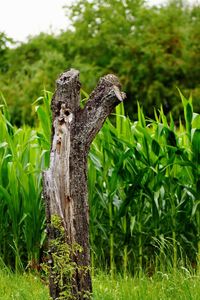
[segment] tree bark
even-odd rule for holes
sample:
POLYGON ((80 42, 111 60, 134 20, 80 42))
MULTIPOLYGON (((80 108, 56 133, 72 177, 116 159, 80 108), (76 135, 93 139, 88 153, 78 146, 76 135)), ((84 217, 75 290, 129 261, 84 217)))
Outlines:
POLYGON ((58 283, 59 271, 55 277, 55 267, 53 255, 58 249, 52 243, 59 235, 58 231, 52 223, 52 216, 58 216, 60 219, 65 232, 64 237, 65 242, 71 247, 75 244, 78 244, 82 250, 71 254, 71 258, 75 265, 76 270, 73 275, 71 290, 74 299, 84 299, 85 295, 92 293, 92 288, 90 272, 89 222, 88 194, 87 187, 87 157, 90 145, 96 135, 101 128, 107 116, 111 113, 115 106, 125 99, 125 94, 120 91, 121 86, 116 76, 112 75, 107 75, 100 80, 96 88, 92 93, 83 109, 80 108, 80 90, 79 71, 73 69, 62 74, 57 81, 57 87, 51 103, 53 120, 52 129, 52 140, 50 158, 50 167, 43 175, 43 193, 46 205, 47 232, 49 244, 50 266, 50 277, 49 282, 50 290, 50 294, 53 299, 58 299, 62 290, 58 283))

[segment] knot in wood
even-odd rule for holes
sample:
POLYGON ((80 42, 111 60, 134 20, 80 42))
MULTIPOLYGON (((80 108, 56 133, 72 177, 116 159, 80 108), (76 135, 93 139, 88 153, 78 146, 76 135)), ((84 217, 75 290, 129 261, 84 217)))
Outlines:
POLYGON ((59 124, 61 125, 67 122, 67 121, 70 122, 71 122, 72 118, 72 116, 70 119, 71 111, 68 107, 67 107, 65 103, 62 103, 61 106, 58 118, 59 124))
POLYGON ((71 111, 64 102, 63 104, 62 102, 61 107, 61 114, 67 116, 69 116, 71 112, 71 111))
POLYGON ((78 71, 74 69, 70 69, 70 70, 61 74, 59 78, 58 78, 56 82, 58 86, 59 85, 63 85, 67 84, 71 81, 77 80, 77 79, 79 75, 79 71, 78 71))
POLYGON ((116 86, 121 89, 121 85, 118 78, 116 78, 118 77, 112 74, 109 74, 105 76, 104 75, 103 80, 104 80, 112 86, 112 85, 116 86))

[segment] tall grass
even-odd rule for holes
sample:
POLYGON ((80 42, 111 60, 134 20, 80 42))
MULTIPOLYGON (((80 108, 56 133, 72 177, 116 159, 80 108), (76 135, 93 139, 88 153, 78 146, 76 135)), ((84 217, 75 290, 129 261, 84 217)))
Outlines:
MULTIPOLYGON (((166 117, 161 106, 160 111, 156 111, 154 120, 145 118, 142 109, 138 103, 138 120, 134 122, 125 117, 123 105, 118 106, 113 121, 107 120, 104 126, 95 139, 90 150, 88 162, 89 175, 88 179, 90 210, 90 234, 92 263, 94 267, 107 268, 113 278, 116 271, 120 271, 125 277, 128 272, 135 274, 143 274, 144 269, 150 275, 157 271, 165 272, 170 267, 175 268, 190 264, 196 269, 200 268, 200 202, 199 198, 200 174, 200 115, 193 112, 192 99, 188 100, 180 93, 184 110, 184 120, 180 120, 178 125, 174 120, 172 116, 166 117)), ((34 267, 40 260, 45 238, 44 229, 45 225, 44 206, 41 197, 42 184, 41 179, 41 171, 48 166, 51 130, 50 93, 45 93, 44 97, 38 99, 35 104, 38 115, 38 127, 34 129, 25 126, 19 129, 12 126, 9 121, 9 115, 5 101, 1 107, 0 120, 0 247, 0 256, 5 262, 17 270, 29 266, 34 267)))

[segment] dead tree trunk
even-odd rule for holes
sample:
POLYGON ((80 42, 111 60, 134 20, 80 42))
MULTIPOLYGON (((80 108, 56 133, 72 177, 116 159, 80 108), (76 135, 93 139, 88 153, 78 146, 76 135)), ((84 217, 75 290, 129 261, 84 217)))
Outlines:
POLYGON ((60 274, 61 270, 55 266, 55 258, 59 251, 58 246, 55 242, 58 237, 72 248, 74 244, 79 245, 82 250, 71 253, 71 259, 74 263, 75 272, 72 274, 71 285, 71 293, 75 299, 85 299, 86 294, 90 294, 92 290, 90 271, 89 223, 89 219, 87 183, 87 157, 90 145, 98 131, 100 130, 106 118, 112 111, 117 104, 125 98, 125 94, 120 91, 120 84, 116 76, 110 75, 101 78, 96 88, 92 93, 83 109, 80 108, 80 90, 79 71, 72 69, 62 74, 57 81, 57 88, 52 100, 52 114, 53 118, 52 133, 52 141, 50 157, 50 167, 43 175, 43 193, 46 205, 47 232, 49 244, 50 266, 50 294, 53 299, 58 299, 67 287, 68 277, 68 273, 64 274, 60 274), (61 237, 60 228, 56 227, 52 220, 54 216, 58 216, 61 221, 65 237, 61 237), (60 280, 62 276, 62 285, 60 280))

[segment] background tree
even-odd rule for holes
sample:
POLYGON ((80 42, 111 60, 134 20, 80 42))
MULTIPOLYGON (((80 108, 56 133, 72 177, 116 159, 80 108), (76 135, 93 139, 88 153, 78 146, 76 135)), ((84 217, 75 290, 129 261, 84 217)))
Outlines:
POLYGON ((145 6, 144 1, 123 1, 111 0, 109 1, 78 1, 71 7, 70 14, 73 25, 75 29, 74 37, 82 36, 82 41, 80 38, 78 47, 74 47, 74 57, 86 62, 89 61, 103 72, 112 71, 119 75, 126 88, 129 99, 127 105, 127 109, 131 116, 136 110, 136 100, 142 102, 149 115, 152 115, 154 106, 159 107, 162 103, 168 113, 171 109, 177 110, 177 100, 176 85, 183 89, 188 84, 188 77, 189 65, 186 58, 190 57, 191 45, 189 39, 192 29, 190 23, 191 15, 192 11, 180 1, 172 1, 166 6, 160 8, 154 7, 150 8, 145 6))
POLYGON ((13 49, 7 49, 0 62, 0 79, 0 88, 7 100, 12 110, 12 119, 18 125, 22 122, 34 123, 33 114, 30 114, 30 104, 41 95, 43 89, 53 90, 54 81, 65 65, 66 69, 73 67, 80 69, 82 82, 87 82, 82 88, 88 92, 96 85, 96 78, 107 73, 115 73, 120 79, 127 93, 126 111, 132 119, 136 117, 136 104, 137 100, 142 104, 147 115, 152 117, 154 105, 158 108, 162 104, 166 113, 173 111, 176 120, 180 117, 181 109, 177 89, 177 85, 187 96, 192 92, 195 111, 199 109, 200 85, 198 80, 200 68, 199 51, 200 10, 199 5, 192 7, 187 6, 185 1, 178 0, 170 1, 164 6, 158 7, 147 7, 147 1, 137 0, 132 1, 126 0, 122 1, 114 0, 89 1, 77 0, 65 7, 67 17, 71 20, 71 26, 58 35, 42 34, 36 37, 30 37, 27 43, 23 43, 13 49))
POLYGON ((7 55, 9 50, 9 46, 13 43, 13 40, 11 38, 7 37, 5 33, 4 32, 0 32, 0 72, 6 72, 8 68, 8 59, 7 55))

